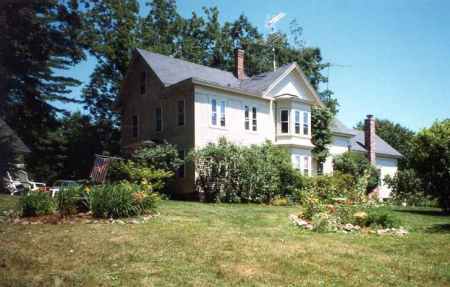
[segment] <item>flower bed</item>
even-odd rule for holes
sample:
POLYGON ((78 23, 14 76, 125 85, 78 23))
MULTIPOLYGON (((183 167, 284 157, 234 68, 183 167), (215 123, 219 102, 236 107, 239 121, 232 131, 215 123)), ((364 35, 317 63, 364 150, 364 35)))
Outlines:
POLYGON ((303 211, 296 214, 289 215, 289 219, 297 226, 305 230, 309 230, 319 232, 335 232, 339 231, 344 233, 357 232, 372 233, 382 235, 398 235, 400 236, 408 234, 407 230, 400 226, 401 222, 385 208, 381 207, 366 205, 329 204, 325 205, 318 202, 314 201, 304 207, 303 211))
POLYGON ((157 204, 159 200, 159 195, 148 190, 145 185, 132 184, 127 182, 119 182, 121 183, 86 187, 77 187, 64 189, 59 192, 55 199, 46 193, 40 192, 30 192, 20 199, 18 212, 11 211, 6 214, 8 222, 18 224, 36 224, 51 223, 55 224, 66 223, 132 223, 130 224, 142 223, 154 217, 157 204))

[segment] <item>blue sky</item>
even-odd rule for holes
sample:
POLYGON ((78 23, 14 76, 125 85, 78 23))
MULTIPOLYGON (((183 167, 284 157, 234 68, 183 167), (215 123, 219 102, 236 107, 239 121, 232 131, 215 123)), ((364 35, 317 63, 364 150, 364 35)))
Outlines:
MULTIPOLYGON (((281 12, 288 14, 276 28, 287 33, 290 20, 296 19, 303 28, 303 37, 307 46, 315 46, 320 48, 325 61, 350 67, 335 67, 330 69, 330 86, 341 105, 338 117, 350 127, 370 113, 379 118, 386 118, 415 130, 429 126, 437 119, 450 118, 450 92, 448 88, 450 77, 450 1, 409 0, 381 1, 346 0, 322 1, 313 0, 281 1, 257 0, 253 1, 207 0, 186 1, 178 0, 178 11, 186 18, 194 11, 201 15, 201 6, 217 6, 221 14, 221 21, 233 21, 243 12, 253 24, 258 26, 260 32, 267 32, 264 24, 271 15, 281 12)), ((86 83, 95 63, 93 57, 63 74, 73 76, 86 83)), ((82 87, 73 90, 73 95, 78 95, 82 87)), ((73 105, 69 109, 78 110, 79 106, 73 105)))

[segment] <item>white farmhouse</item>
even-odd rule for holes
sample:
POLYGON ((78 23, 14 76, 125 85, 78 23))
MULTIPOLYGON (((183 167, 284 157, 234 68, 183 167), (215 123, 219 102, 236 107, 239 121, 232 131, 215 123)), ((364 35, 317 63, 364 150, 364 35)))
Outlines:
MULTIPOLYGON (((120 102, 122 114, 122 144, 124 148, 146 140, 159 141, 165 140, 179 147, 181 155, 185 155, 189 150, 201 147, 222 137, 239 144, 246 145, 262 143, 268 139, 275 144, 284 146, 290 150, 293 165, 305 175, 314 175, 317 169, 317 165, 311 152, 313 145, 311 141, 311 106, 322 104, 316 92, 296 63, 287 64, 274 71, 250 77, 246 76, 244 70, 244 51, 237 49, 235 53, 235 73, 196 64, 143 50, 136 49, 122 87, 120 102)), ((394 175, 397 169, 397 159, 401 157, 400 153, 390 146, 375 134, 375 119, 371 116, 367 116, 365 132, 346 128, 340 121, 336 120, 332 124, 333 141, 329 148, 331 153, 324 166, 324 172, 331 173, 333 169, 332 158, 349 150, 366 153, 370 161, 380 169, 383 179, 386 174, 394 175)), ((176 193, 179 197, 192 198, 194 194, 195 171, 193 165, 187 165, 177 173, 176 193)), ((379 189, 379 197, 384 198, 390 197, 390 190, 382 183, 379 189)))

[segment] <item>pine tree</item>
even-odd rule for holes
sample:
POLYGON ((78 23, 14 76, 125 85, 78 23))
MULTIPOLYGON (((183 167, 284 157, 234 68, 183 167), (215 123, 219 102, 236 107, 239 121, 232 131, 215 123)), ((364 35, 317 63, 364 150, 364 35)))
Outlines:
POLYGON ((43 1, 11 1, 3 2, 0 8, 0 44, 0 51, 1 81, 0 114, 33 152, 27 160, 29 171, 44 179, 53 174, 58 170, 63 152, 61 140, 55 132, 59 125, 57 117, 58 113, 65 112, 53 106, 57 102, 69 103, 78 101, 70 96, 70 87, 78 85, 78 81, 72 78, 55 75, 55 69, 67 69, 81 61, 85 56, 83 50, 81 37, 82 21, 78 13, 78 1, 41 0, 43 1))

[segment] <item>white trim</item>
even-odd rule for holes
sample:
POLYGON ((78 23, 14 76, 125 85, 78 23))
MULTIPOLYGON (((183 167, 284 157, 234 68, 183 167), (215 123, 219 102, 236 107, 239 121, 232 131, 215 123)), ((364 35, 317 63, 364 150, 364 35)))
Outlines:
POLYGON ((293 109, 294 118, 293 120, 294 130, 293 128, 294 132, 293 134, 299 136, 302 134, 302 111, 297 109, 293 109), (298 134, 297 131, 297 122, 298 124, 298 134), (298 123, 297 120, 297 114, 298 116, 298 123))
POLYGON ((279 111, 279 119, 280 117, 279 124, 279 129, 280 135, 289 135, 291 130, 291 126, 290 128, 291 122, 290 117, 291 117, 290 113, 290 109, 288 108, 280 108, 279 111), (282 129, 283 122, 282 119, 282 113, 283 111, 287 111, 288 119, 287 121, 288 125, 288 130, 287 132, 283 132, 282 129))
POLYGON ((321 102, 320 98, 315 90, 309 82, 305 75, 301 69, 295 61, 287 70, 274 81, 272 83, 263 93, 262 95, 263 97, 267 97, 267 96, 275 86, 295 69, 299 74, 301 78, 304 82, 306 87, 311 93, 315 100, 318 105, 323 107, 325 105, 321 102))
POLYGON ((301 135, 305 137, 310 137, 311 135, 311 115, 309 111, 302 111, 301 114, 301 135), (307 118, 306 117, 307 123, 308 133, 305 134, 304 131, 305 126, 304 128, 305 123, 304 122, 305 118, 305 114, 307 118))

